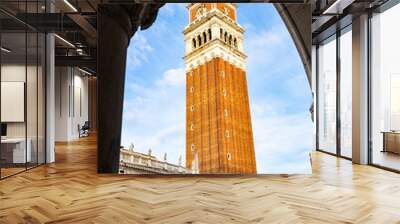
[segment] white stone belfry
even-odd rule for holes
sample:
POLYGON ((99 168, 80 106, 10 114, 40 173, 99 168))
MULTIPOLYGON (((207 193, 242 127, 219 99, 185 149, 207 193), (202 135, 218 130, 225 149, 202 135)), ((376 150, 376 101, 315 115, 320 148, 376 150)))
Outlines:
POLYGON ((197 8, 196 15, 184 29, 185 51, 185 58, 186 70, 190 70, 216 57, 221 57, 243 69, 245 65, 246 56, 243 49, 244 29, 233 19, 229 15, 229 11, 236 12, 236 4, 224 3, 226 5, 223 10, 219 9, 217 5, 223 3, 211 4, 211 9, 207 9, 202 3, 195 3, 188 6, 190 10, 192 8, 197 8))

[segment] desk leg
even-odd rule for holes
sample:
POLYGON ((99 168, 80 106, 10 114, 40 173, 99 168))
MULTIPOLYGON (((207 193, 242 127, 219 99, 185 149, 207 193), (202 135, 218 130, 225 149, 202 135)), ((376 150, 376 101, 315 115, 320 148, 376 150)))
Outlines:
POLYGON ((386 152, 386 134, 385 133, 381 133, 383 134, 383 150, 380 152, 386 152))

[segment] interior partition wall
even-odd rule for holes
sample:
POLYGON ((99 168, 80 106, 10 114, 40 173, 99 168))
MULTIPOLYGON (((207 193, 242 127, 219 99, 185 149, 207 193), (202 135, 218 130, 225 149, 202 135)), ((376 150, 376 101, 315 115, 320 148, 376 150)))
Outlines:
MULTIPOLYGON (((0 179, 4 178, 37 166, 46 162, 45 145, 45 128, 46 124, 45 117, 45 98, 46 86, 45 79, 46 41, 45 34, 39 31, 17 19, 14 15, 2 9, 0 12, 1 21, 7 21, 3 23, 0 21, 0 83, 1 81, 0 90, 1 95, 0 100, 1 141, 0 148, 0 179)), ((20 10, 25 12, 36 13, 43 10, 44 1, 20 1, 15 6, 20 10)), ((1 2, 0 7, 3 6, 1 2)))
POLYGON ((77 67, 69 67, 61 66, 55 68, 55 111, 55 142, 62 142, 69 141, 80 138, 80 129, 85 123, 89 121, 89 79, 93 78, 83 72, 77 67))
POLYGON ((400 171, 400 31, 399 27, 400 15, 400 3, 384 11, 374 13, 370 19, 371 51, 370 104, 370 123, 370 137, 372 142, 370 152, 370 162, 375 165, 395 170, 400 171))

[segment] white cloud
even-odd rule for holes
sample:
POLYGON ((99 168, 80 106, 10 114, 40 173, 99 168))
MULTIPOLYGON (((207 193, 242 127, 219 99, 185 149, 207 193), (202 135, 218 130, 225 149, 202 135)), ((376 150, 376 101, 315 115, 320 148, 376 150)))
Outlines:
MULTIPOLYGON (((311 169, 309 161, 308 154, 312 147, 312 123, 307 113, 281 114, 276 111, 283 110, 282 108, 276 108, 276 110, 270 111, 254 111, 253 108, 264 107, 263 105, 258 105, 256 103, 251 105, 253 130, 257 163, 257 169, 259 173, 310 173, 311 169)), ((275 106, 269 105, 270 109, 275 106)))
POLYGON ((267 46, 273 46, 278 44, 285 43, 288 38, 287 38, 285 30, 282 30, 281 27, 276 26, 274 27, 269 28, 271 29, 262 30, 258 32, 250 37, 252 39, 248 42, 250 46, 261 46, 263 49, 267 46))
POLYGON ((269 64, 270 63, 277 60, 281 60, 284 58, 277 58, 277 53, 283 52, 285 48, 287 48, 288 41, 292 41, 286 37, 287 36, 284 29, 283 31, 281 27, 274 27, 267 29, 256 32, 249 33, 245 38, 245 49, 255 62, 260 62, 269 64))
POLYGON ((147 62, 150 54, 154 50, 148 42, 145 36, 140 33, 141 32, 136 32, 132 39, 131 39, 127 54, 127 65, 128 63, 131 69, 140 66, 143 62, 147 62))
POLYGON ((184 84, 185 84, 185 69, 183 68, 179 68, 175 69, 170 69, 165 72, 161 80, 158 80, 157 84, 163 86, 163 85, 170 86, 180 86, 184 84))
POLYGON ((304 71, 297 52, 292 40, 283 23, 279 23, 262 30, 257 30, 253 29, 245 36, 245 49, 248 56, 247 71, 251 103, 252 121, 257 163, 257 169, 259 173, 311 173, 311 167, 309 159, 309 153, 313 145, 313 133, 312 122, 308 111, 291 110, 292 104, 298 104, 297 100, 306 100, 309 93, 308 85, 304 71), (280 91, 290 96, 282 96, 276 91, 280 91))
POLYGON ((302 70, 302 68, 297 66, 300 62, 299 56, 292 40, 284 24, 276 24, 265 29, 257 30, 245 34, 244 46, 248 57, 247 64, 249 79, 259 84, 274 79, 284 78, 289 75, 289 71, 293 73, 292 69, 297 69, 302 70), (285 77, 278 77, 283 75, 285 77))
POLYGON ((184 162, 185 148, 185 103, 184 68, 173 68, 164 72, 160 79, 155 80, 148 86, 139 85, 135 83, 128 83, 126 90, 127 95, 131 95, 133 98, 126 98, 124 102, 124 112, 122 136, 122 145, 127 147, 132 141, 137 151, 146 152, 151 147, 154 154, 161 160, 165 151, 168 155, 168 161, 176 163, 181 154, 184 162))
POLYGON ((284 85, 286 90, 293 96, 297 98, 308 97, 310 97, 310 90, 305 88, 298 88, 298 86, 308 86, 309 84, 307 78, 305 74, 296 74, 298 75, 293 75, 286 80, 285 79, 284 85))

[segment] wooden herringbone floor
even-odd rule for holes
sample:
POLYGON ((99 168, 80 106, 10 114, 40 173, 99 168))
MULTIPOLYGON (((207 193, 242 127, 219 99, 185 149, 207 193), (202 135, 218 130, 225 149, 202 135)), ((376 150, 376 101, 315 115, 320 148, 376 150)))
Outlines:
POLYGON ((95 137, 67 144, 57 144, 57 163, 40 167, 10 178, 0 181, 0 223, 173 223, 371 223, 375 224, 400 223, 400 175, 366 166, 352 165, 349 161, 316 152, 312 153, 313 165, 313 175, 271 175, 260 177, 211 178, 201 177, 179 178, 151 178, 111 175, 97 175, 96 170, 95 137))

